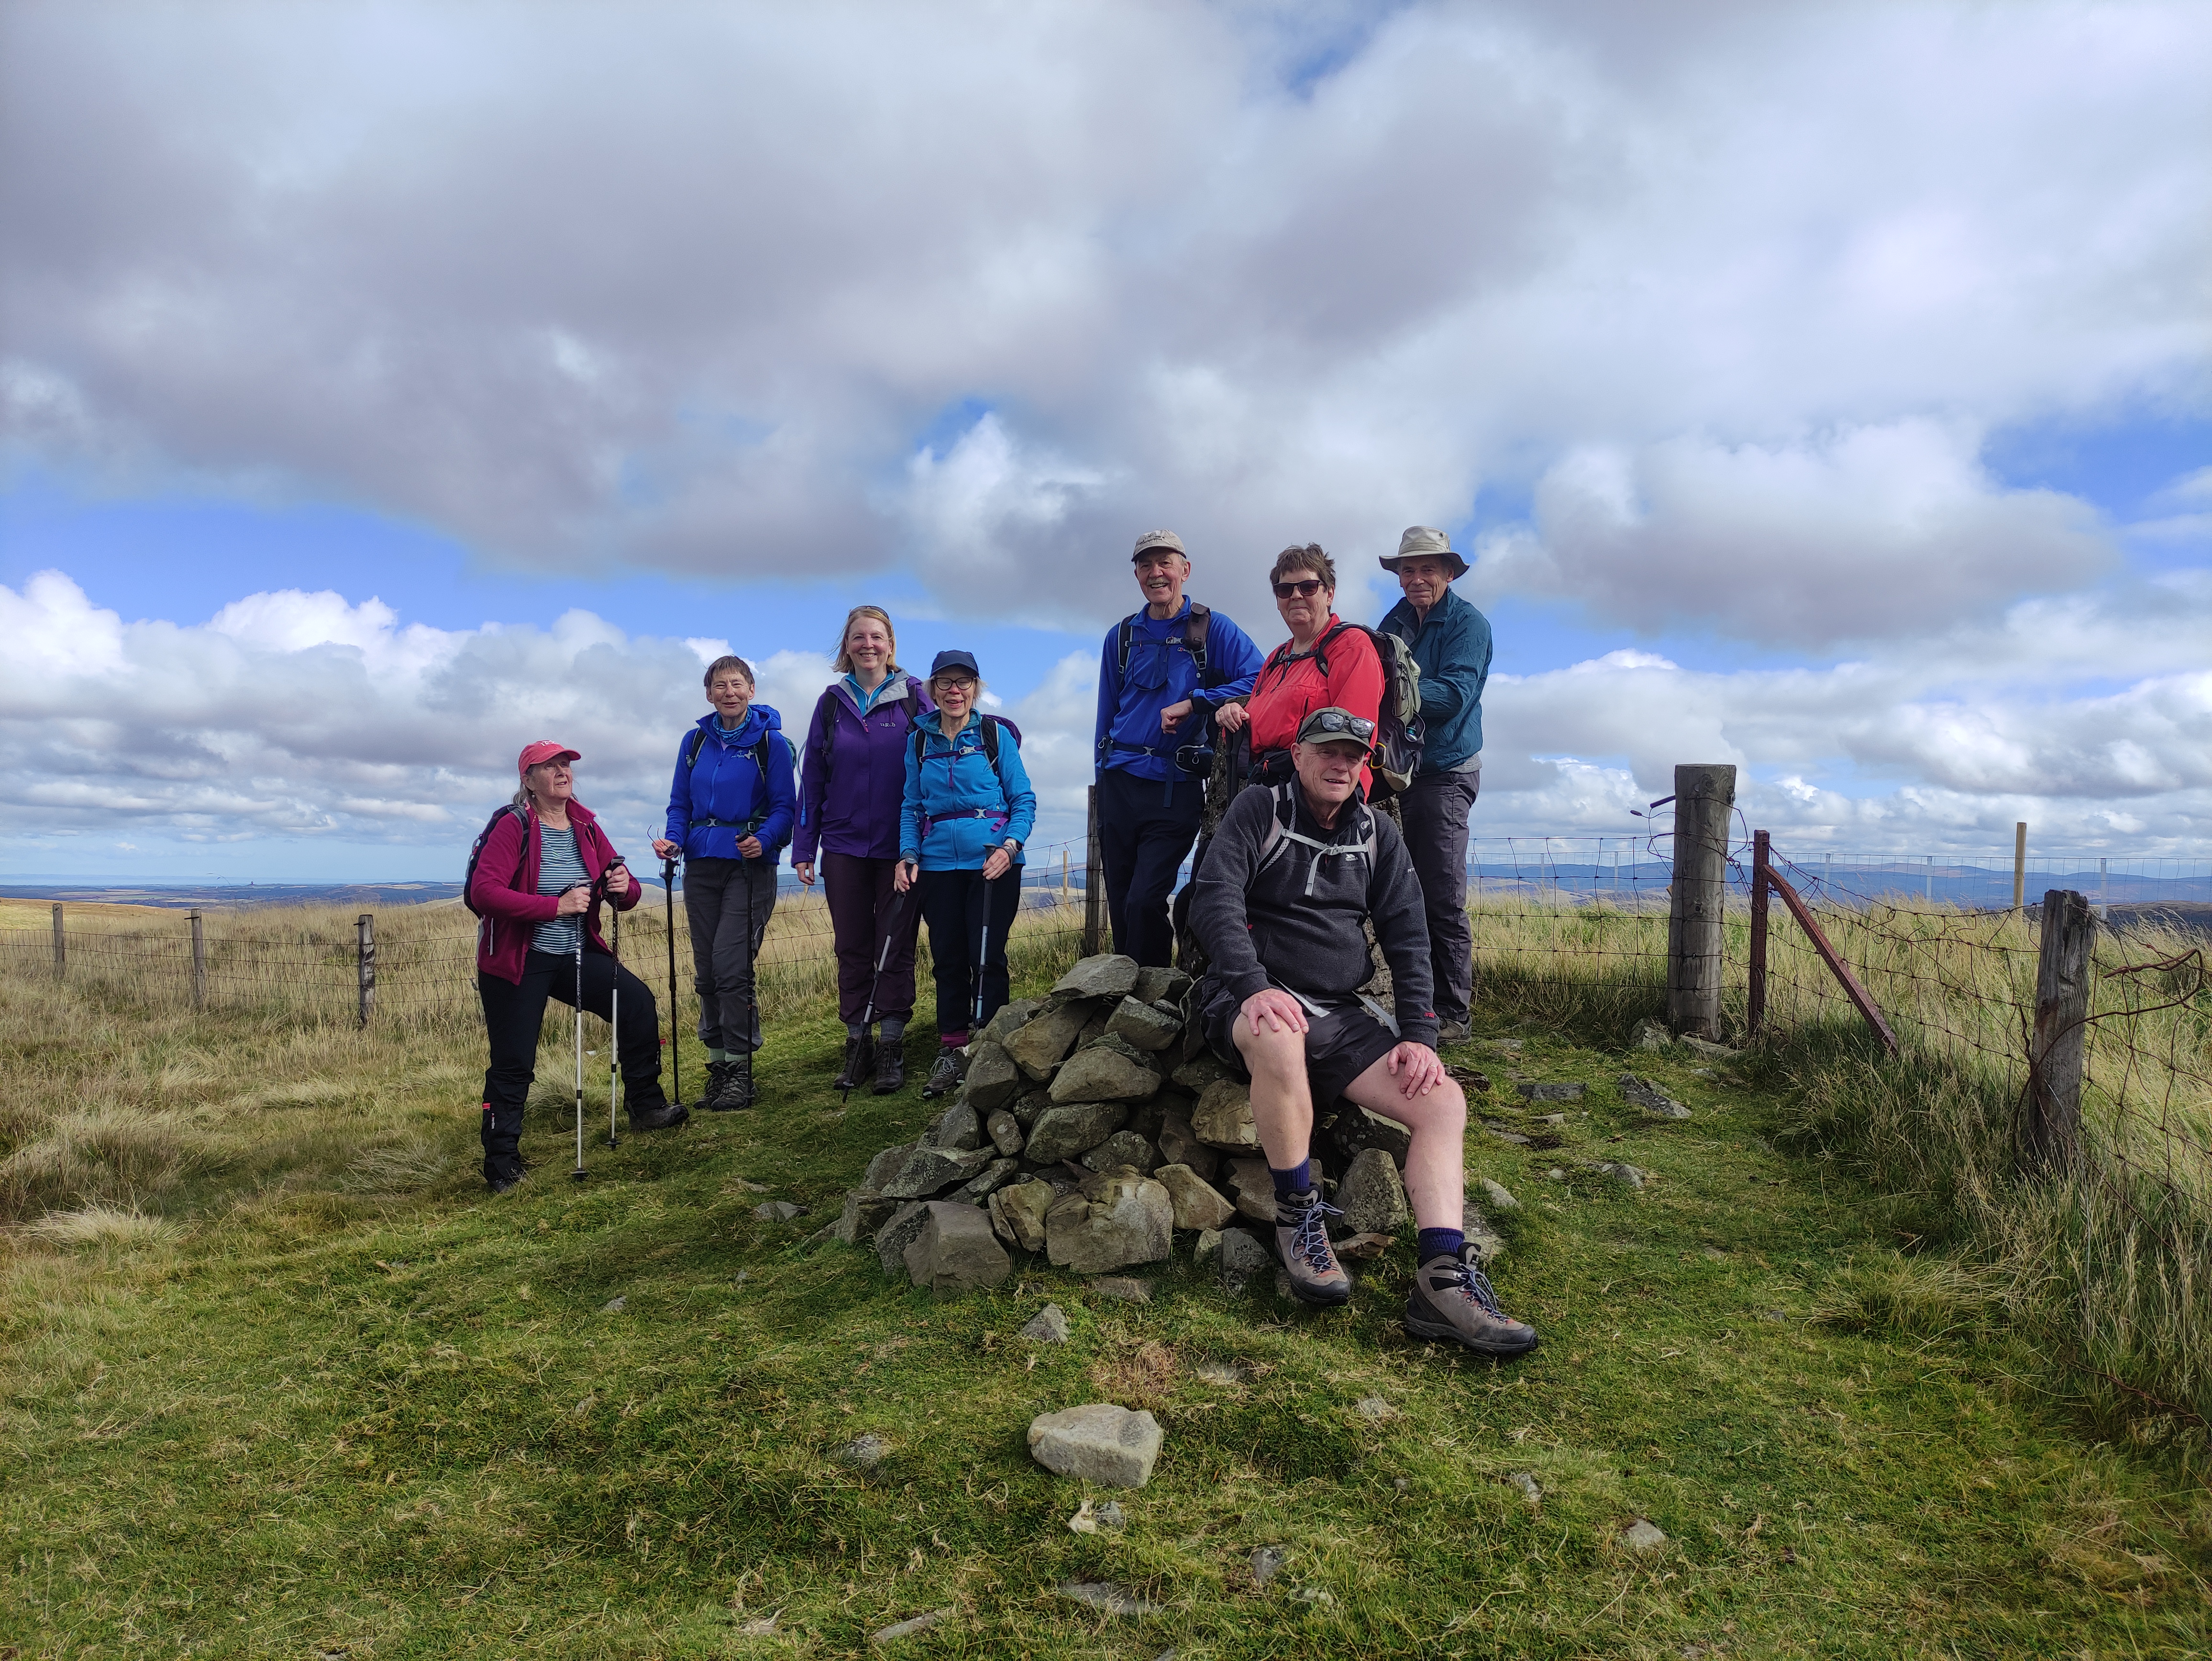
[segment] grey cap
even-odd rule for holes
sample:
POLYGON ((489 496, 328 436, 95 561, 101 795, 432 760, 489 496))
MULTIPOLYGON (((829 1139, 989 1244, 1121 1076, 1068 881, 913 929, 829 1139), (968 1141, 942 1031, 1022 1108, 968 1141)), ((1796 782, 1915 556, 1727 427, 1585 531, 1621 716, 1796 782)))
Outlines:
POLYGON ((1452 563, 1454 580, 1465 574, 1469 568, 1468 562, 1451 547, 1448 534, 1439 528, 1416 526, 1403 531, 1396 556, 1381 557, 1378 562, 1382 568, 1395 574, 1401 560, 1413 556, 1437 556, 1452 563))
POLYGON ((1137 538, 1132 557, 1133 561, 1154 549, 1164 548, 1189 557, 1180 536, 1172 531, 1162 529, 1146 532, 1137 538))

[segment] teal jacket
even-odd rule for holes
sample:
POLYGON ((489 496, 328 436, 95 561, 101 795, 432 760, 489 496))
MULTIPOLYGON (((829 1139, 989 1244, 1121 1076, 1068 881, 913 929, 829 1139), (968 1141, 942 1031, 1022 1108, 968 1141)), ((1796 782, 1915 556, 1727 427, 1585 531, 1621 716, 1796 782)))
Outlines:
POLYGON ((1036 798, 1021 757, 1018 739, 1011 725, 999 723, 997 767, 994 769, 982 739, 981 716, 974 711, 952 740, 945 738, 934 717, 915 727, 905 751, 905 780, 900 828, 900 857, 927 871, 980 868, 1007 838, 1026 843, 1035 824, 1036 798))
POLYGON ((1402 599, 1387 613, 1379 628, 1407 642, 1420 670, 1421 715, 1426 728, 1419 774, 1449 772, 1480 752, 1483 746, 1481 699, 1492 659, 1492 633, 1486 615, 1449 587, 1423 621, 1409 602, 1402 599))

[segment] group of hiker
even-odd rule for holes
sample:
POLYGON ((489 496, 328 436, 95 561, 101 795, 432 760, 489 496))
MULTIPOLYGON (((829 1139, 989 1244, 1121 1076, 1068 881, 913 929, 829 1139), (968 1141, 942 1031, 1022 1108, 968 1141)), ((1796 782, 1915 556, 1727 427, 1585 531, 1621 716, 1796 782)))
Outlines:
MULTIPOLYGON (((1492 652, 1488 620, 1449 586, 1469 568, 1442 531, 1415 526, 1382 562, 1404 592, 1376 630, 1337 617, 1335 563, 1316 544, 1284 549, 1268 578, 1287 639, 1264 656, 1237 623, 1185 595, 1192 561, 1176 532, 1146 532, 1132 554, 1143 605, 1106 633, 1095 733, 1098 830, 1115 949, 1144 965, 1167 965, 1181 944, 1208 1045, 1250 1079, 1255 1123, 1276 1182, 1278 1244, 1297 1296, 1317 1304, 1344 1302, 1352 1285, 1328 1243, 1328 1207, 1306 1155, 1315 1112, 1346 1099, 1396 1118, 1412 1132, 1405 1177, 1421 1242, 1407 1329, 1501 1356, 1534 1347, 1535 1333, 1504 1315, 1461 1230, 1464 1098, 1437 1058, 1437 1044, 1468 1037, 1472 975, 1463 870, 1482 755, 1480 703, 1492 652), (1395 1014, 1368 1001, 1370 927, 1390 969, 1395 1014), (1193 874, 1170 908, 1185 860, 1193 874)), ((867 605, 852 610, 802 745, 795 751, 743 658, 719 657, 702 677, 710 709, 682 738, 656 856, 680 861, 708 1080, 695 1107, 721 1112, 754 1104, 751 1058, 763 1042, 755 977, 785 847, 803 885, 823 885, 831 919, 846 1042, 837 1088, 902 1089, 919 927, 930 928, 939 1040, 921 1093, 936 1098, 957 1086, 969 1037, 1009 997, 1007 950, 1036 805, 1014 724, 980 709, 986 686, 972 652, 946 649, 919 680, 899 666, 890 615, 867 605)), ((618 1060, 633 1129, 660 1129, 688 1116, 661 1091, 654 997, 606 952, 599 903, 635 907, 644 889, 573 794, 575 751, 540 741, 518 757, 521 787, 472 852, 466 896, 481 919, 477 969, 491 1046, 483 1104, 484 1177, 496 1192, 519 1181, 521 1113, 547 997, 624 1019, 618 1060)))

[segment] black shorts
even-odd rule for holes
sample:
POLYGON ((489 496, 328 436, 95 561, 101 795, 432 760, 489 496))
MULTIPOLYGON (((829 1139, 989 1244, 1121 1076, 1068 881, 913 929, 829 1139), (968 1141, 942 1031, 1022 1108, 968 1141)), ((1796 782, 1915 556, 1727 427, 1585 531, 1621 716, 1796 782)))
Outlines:
MULTIPOLYGON (((1400 1040, 1362 1005, 1354 1002, 1317 1017, 1308 1008, 1309 1030, 1305 1036, 1305 1050, 1312 1104, 1318 1112, 1334 1105, 1353 1080, 1395 1047, 1400 1040)), ((1242 1071, 1244 1061, 1235 1043, 1234 1029, 1243 1002, 1223 983, 1209 977, 1200 987, 1201 1031, 1215 1056, 1242 1071)))

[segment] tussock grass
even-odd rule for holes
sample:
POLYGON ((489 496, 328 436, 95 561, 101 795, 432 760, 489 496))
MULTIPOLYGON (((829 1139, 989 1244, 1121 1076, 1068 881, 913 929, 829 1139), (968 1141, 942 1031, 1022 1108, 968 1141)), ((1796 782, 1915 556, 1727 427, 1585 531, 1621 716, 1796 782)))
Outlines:
POLYGON ((163 1242, 174 1238, 180 1231, 176 1222, 132 1210, 94 1204, 77 1210, 49 1213, 27 1225, 25 1232, 33 1238, 70 1248, 137 1245, 163 1242))

